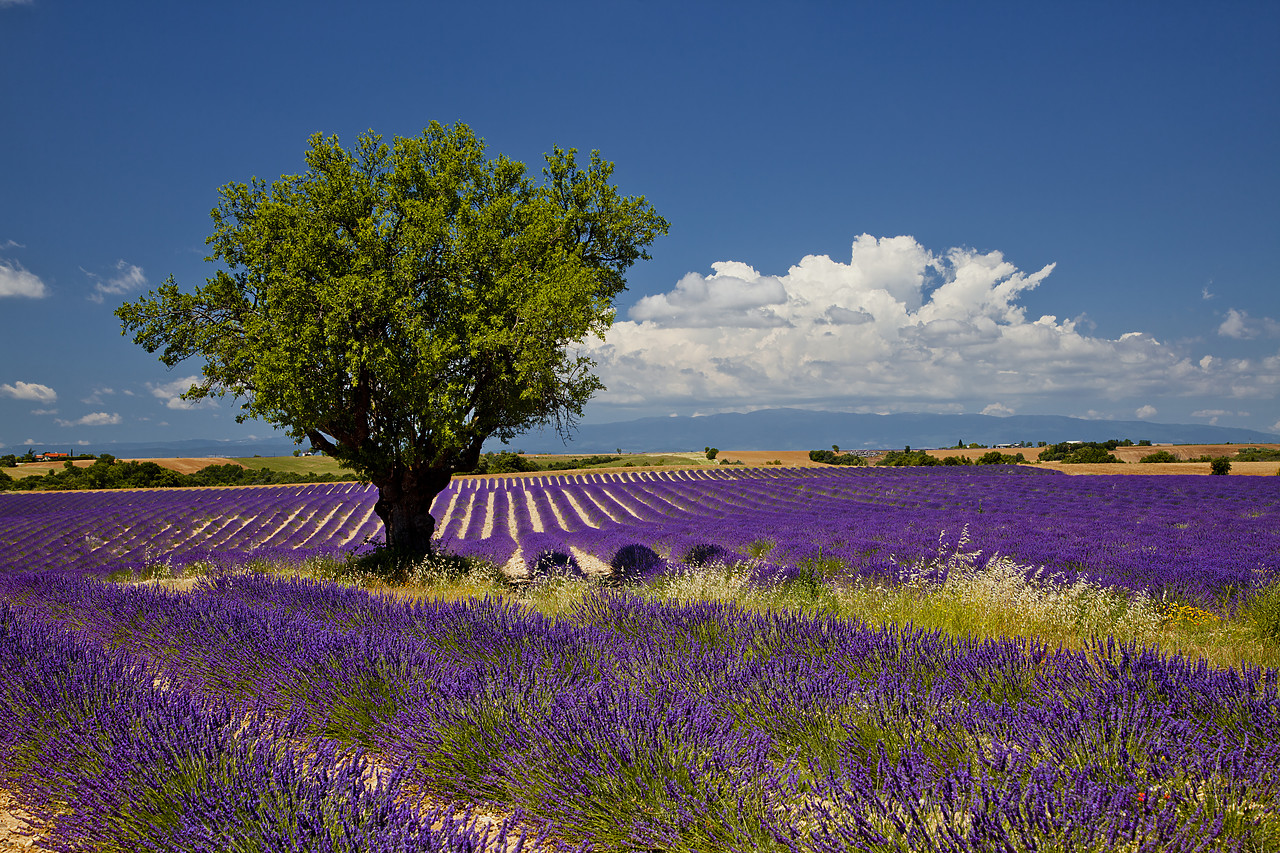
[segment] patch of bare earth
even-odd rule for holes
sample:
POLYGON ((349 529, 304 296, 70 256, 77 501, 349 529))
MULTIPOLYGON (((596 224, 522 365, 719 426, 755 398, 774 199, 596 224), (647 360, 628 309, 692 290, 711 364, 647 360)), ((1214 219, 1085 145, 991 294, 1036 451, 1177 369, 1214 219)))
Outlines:
POLYGON ((164 468, 170 469, 183 474, 188 474, 196 472, 213 465, 235 464, 244 467, 241 463, 225 458, 157 458, 153 459, 122 460, 124 461, 153 462, 164 468))
POLYGON ((809 460, 809 450, 797 451, 721 450, 715 461, 740 462, 747 466, 767 466, 772 463, 781 461, 780 467, 823 467, 821 463, 817 463, 809 460))
POLYGON ((10 792, 0 789, 0 853, 10 853, 14 851, 24 851, 33 849, 36 842, 44 838, 41 828, 31 823, 31 816, 19 808, 10 792))

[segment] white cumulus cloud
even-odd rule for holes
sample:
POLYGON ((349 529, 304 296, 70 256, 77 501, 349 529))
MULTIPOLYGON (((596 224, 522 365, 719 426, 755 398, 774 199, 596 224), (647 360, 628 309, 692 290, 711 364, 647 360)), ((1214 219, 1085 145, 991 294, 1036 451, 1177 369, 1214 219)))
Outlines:
POLYGON ((85 271, 94 283, 94 290, 88 297, 92 302, 103 303, 106 296, 118 296, 142 290, 148 283, 142 268, 136 265, 130 264, 122 259, 115 263, 115 273, 106 277, 85 271))
POLYGON ((1003 417, 1013 415, 1016 411, 1000 403, 996 402, 989 405, 982 409, 981 414, 986 415, 1003 417))
POLYGON ((1259 318, 1250 317, 1247 312, 1234 309, 1228 309, 1226 317, 1218 327, 1218 334, 1223 336, 1241 340, 1248 340, 1263 336, 1272 337, 1280 336, 1280 322, 1267 317, 1259 318))
POLYGON ((1140 419, 1148 419, 1158 414, 1158 410, 1154 406, 1148 405, 1144 405, 1135 410, 1135 416, 1140 419))
POLYGON ((0 258, 0 297, 15 297, 44 298, 47 294, 46 286, 40 278, 27 270, 18 262, 0 258))
POLYGON ((910 236, 879 238, 864 234, 855 239, 847 262, 824 255, 807 255, 781 275, 772 275, 737 261, 712 263, 710 274, 686 273, 669 292, 644 297, 599 340, 584 345, 608 390, 598 397, 601 408, 685 407, 705 412, 776 406, 826 407, 870 411, 977 411, 994 399, 1011 412, 1053 405, 1081 409, 1130 398, 1129 409, 1165 394, 1211 397, 1256 392, 1280 383, 1280 358, 1264 362, 1190 356, 1142 331, 1130 331, 1114 339, 1090 334, 1079 322, 1047 314, 1030 318, 1019 300, 1050 277, 1054 263, 1026 273, 998 252, 959 248, 934 254, 910 236))
POLYGON ((771 308, 787 302, 787 291, 776 277, 762 276, 750 266, 735 262, 712 263, 713 275, 706 277, 691 273, 683 277, 671 292, 642 298, 629 314, 637 320, 660 322, 671 327, 708 327, 729 324, 748 327, 776 326, 785 323, 771 308))
POLYGON ((0 394, 22 400, 28 400, 46 404, 56 402, 57 394, 55 390, 48 386, 36 383, 31 383, 20 381, 10 384, 0 384, 0 394))

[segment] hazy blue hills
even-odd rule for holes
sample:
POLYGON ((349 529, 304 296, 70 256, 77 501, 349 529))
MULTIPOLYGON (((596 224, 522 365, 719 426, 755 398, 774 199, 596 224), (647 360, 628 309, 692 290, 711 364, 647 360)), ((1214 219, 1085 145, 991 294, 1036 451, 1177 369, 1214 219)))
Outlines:
MULTIPOLYGON (((707 446, 740 450, 807 450, 838 445, 845 449, 928 448, 954 446, 959 440, 989 445, 1020 442, 1101 441, 1113 438, 1180 444, 1213 443, 1255 444, 1280 442, 1280 435, 1242 428, 1133 421, 1098 420, 1038 415, 998 417, 975 414, 859 414, 783 408, 695 417, 661 417, 580 426, 572 441, 566 444, 550 429, 519 436, 506 448, 535 453, 604 453, 620 448, 627 452, 701 450, 707 446)), ((167 442, 112 442, 100 446, 67 448, 52 444, 35 447, 35 451, 54 450, 111 454, 123 458, 280 456, 292 453, 296 446, 286 438, 249 440, 196 439, 167 442)), ((485 450, 504 450, 498 441, 491 441, 485 450)))
POLYGON ((549 429, 514 439, 509 448, 533 452, 575 452, 700 450, 707 446, 740 450, 805 450, 839 445, 843 449, 952 447, 961 440, 989 445, 1020 442, 1103 441, 1112 438, 1180 444, 1213 443, 1271 443, 1280 441, 1280 435, 1247 429, 1204 425, 1166 424, 1138 421, 1094 420, 1058 416, 1034 415, 999 417, 974 414, 861 414, 790 409, 769 409, 746 413, 731 413, 694 417, 659 417, 612 423, 582 425, 568 446, 549 429))

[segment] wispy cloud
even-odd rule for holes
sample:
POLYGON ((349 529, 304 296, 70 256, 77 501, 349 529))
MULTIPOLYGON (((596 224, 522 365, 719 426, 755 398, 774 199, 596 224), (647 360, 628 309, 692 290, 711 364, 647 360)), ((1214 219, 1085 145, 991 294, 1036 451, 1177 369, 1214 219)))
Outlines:
POLYGON ((139 291, 145 288, 148 283, 143 268, 128 263, 122 259, 116 262, 114 274, 105 277, 91 272, 85 271, 94 284, 94 290, 88 297, 91 301, 102 304, 107 296, 119 296, 139 291))
POLYGON ((1251 318, 1247 312, 1228 308, 1226 317, 1218 328, 1219 335, 1242 340, 1247 340, 1263 336, 1272 337, 1280 336, 1280 322, 1267 317, 1259 318, 1251 318))
POLYGON ((96 412, 85 415, 78 419, 73 421, 61 419, 55 419, 55 423, 62 427, 77 426, 93 426, 116 425, 122 422, 121 416, 117 413, 96 412))
POLYGON ((112 395, 116 392, 112 388, 106 387, 102 387, 94 389, 88 397, 81 399, 84 404, 92 406, 97 406, 103 403, 103 397, 112 395))
POLYGON ((13 297, 42 298, 48 295, 47 289, 43 281, 39 277, 25 269, 20 263, 6 259, 0 258, 0 297, 13 297))
POLYGON ((22 381, 17 381, 12 384, 0 384, 0 395, 47 404, 56 403, 57 395, 55 390, 48 386, 36 383, 30 383, 22 381))
POLYGON ((185 393, 194 385, 199 385, 202 381, 200 375, 194 375, 176 379, 166 383, 147 383, 147 387, 153 396, 163 401, 166 407, 170 409, 185 410, 200 408, 211 408, 217 405, 216 400, 212 398, 193 400, 182 399, 181 395, 185 393))

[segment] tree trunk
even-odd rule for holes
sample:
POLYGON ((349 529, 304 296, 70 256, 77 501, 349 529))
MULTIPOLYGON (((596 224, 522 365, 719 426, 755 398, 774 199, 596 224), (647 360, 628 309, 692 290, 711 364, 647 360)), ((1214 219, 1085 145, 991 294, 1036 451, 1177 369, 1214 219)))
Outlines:
POLYGON ((386 544, 397 557, 415 559, 428 555, 431 551, 431 540, 435 527, 435 520, 429 511, 435 496, 449 485, 451 473, 447 470, 437 468, 396 466, 388 477, 372 481, 380 492, 374 510, 384 524, 386 544))

